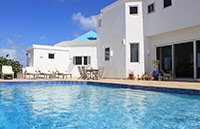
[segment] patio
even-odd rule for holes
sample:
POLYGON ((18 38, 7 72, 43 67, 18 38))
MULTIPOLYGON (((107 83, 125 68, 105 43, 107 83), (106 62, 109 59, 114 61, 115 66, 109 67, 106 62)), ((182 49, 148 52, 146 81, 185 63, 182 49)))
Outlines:
POLYGON ((155 87, 172 88, 187 89, 196 90, 200 90, 200 83, 198 82, 192 82, 174 81, 145 81, 141 80, 137 81, 136 80, 120 79, 110 79, 92 80, 80 80, 77 78, 74 78, 70 79, 27 79, 22 79, 4 80, 0 79, 0 82, 30 82, 47 81, 76 81, 85 82, 83 81, 90 82, 97 82, 104 83, 121 84, 125 84, 134 86, 138 86, 155 87))

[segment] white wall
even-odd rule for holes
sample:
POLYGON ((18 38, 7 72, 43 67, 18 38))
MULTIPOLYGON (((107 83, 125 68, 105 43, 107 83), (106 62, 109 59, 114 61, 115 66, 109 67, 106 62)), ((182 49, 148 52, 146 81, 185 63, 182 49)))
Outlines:
POLYGON ((125 11, 126 17, 126 53, 126 76, 128 76, 128 71, 132 70, 134 71, 134 75, 138 76, 137 75, 141 76, 145 73, 144 64, 144 42, 143 25, 143 19, 142 6, 142 2, 126 2, 126 13, 125 11), (130 62, 130 43, 139 43, 139 62, 130 62), (136 15, 130 15, 130 11, 129 10, 130 6, 137 6, 138 8, 138 14, 136 15))
POLYGON ((91 58, 91 65, 87 66, 90 67, 97 68, 97 48, 95 47, 71 47, 70 50, 70 57, 72 57, 70 60, 69 70, 70 70, 72 74, 73 72, 73 77, 79 77, 80 75, 78 71, 78 67, 72 64, 73 62, 73 57, 75 56, 90 56, 91 58))
POLYGON ((166 32, 168 32, 184 28, 200 25, 200 16, 199 14, 200 10, 199 6, 200 4, 200 0, 172 0, 172 6, 165 8, 163 6, 163 0, 146 0, 143 2, 144 22, 145 34, 146 36, 150 36, 166 32), (155 13, 149 14, 147 12, 147 6, 155 1, 155 13))
POLYGON ((105 69, 104 75, 105 77, 118 78, 122 78, 126 77, 126 50, 125 52, 126 47, 127 46, 123 45, 122 40, 125 39, 125 4, 119 4, 112 8, 101 11, 103 12, 99 15, 98 19, 102 19, 102 25, 101 27, 97 29, 98 49, 98 66, 103 66, 105 69), (110 61, 105 61, 105 56, 104 52, 106 47, 110 47, 111 51, 113 52, 113 56, 110 57, 110 61))
POLYGON ((70 56, 69 51, 52 50, 48 49, 41 49, 35 48, 37 49, 33 49, 34 53, 33 58, 34 56, 33 66, 38 68, 43 69, 54 70, 54 72, 56 68, 59 68, 67 70, 68 69, 68 65, 70 60, 70 56), (49 53, 53 53, 55 54, 55 58, 53 59, 49 59, 48 56, 49 53))

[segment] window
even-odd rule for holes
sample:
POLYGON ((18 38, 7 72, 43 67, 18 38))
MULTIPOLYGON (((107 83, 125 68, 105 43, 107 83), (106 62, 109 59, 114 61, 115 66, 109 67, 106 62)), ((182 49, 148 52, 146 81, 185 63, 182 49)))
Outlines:
POLYGON ((168 7, 172 5, 172 0, 164 0, 164 8, 168 7))
POLYGON ((155 12, 155 4, 153 3, 149 5, 148 6, 148 13, 152 13, 155 12))
POLYGON ((75 57, 74 60, 75 58, 74 63, 76 65, 82 65, 82 57, 75 57))
POLYGON ((90 62, 91 58, 90 56, 77 56, 73 58, 73 64, 76 65, 90 65, 90 64, 91 60, 90 62))
POLYGON ((82 58, 84 58, 84 65, 90 65, 90 56, 86 56, 82 58))
POLYGON ((134 43, 130 44, 130 62, 139 62, 139 44, 137 43, 134 43))
POLYGON ((102 20, 101 19, 97 21, 99 22, 97 23, 99 28, 100 26, 101 28, 102 20))
POLYGON ((110 48, 108 47, 109 48, 105 48, 105 61, 109 61, 110 59, 110 48))
POLYGON ((138 14, 138 7, 136 6, 131 6, 130 8, 130 12, 131 16, 133 14, 138 14))
POLYGON ((49 53, 48 58, 50 59, 54 59, 55 58, 55 54, 53 54, 49 53))

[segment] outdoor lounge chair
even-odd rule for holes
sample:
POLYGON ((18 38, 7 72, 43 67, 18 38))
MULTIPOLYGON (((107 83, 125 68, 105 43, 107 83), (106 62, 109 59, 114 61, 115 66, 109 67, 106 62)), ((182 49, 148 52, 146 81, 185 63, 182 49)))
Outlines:
POLYGON ((39 70, 40 72, 40 79, 42 77, 47 79, 48 78, 53 78, 55 74, 55 72, 47 69, 45 68, 39 70))
POLYGON ((5 77, 6 76, 11 76, 13 80, 14 76, 14 73, 12 69, 12 66, 2 66, 2 72, 1 76, 3 80, 5 77))
POLYGON ((170 72, 171 73, 167 73, 162 70, 161 71, 161 75, 162 73, 163 80, 168 80, 176 78, 175 77, 175 75, 170 72))
POLYGON ((32 76, 34 79, 40 76, 40 73, 38 68, 32 67, 26 67, 25 69, 24 76, 24 77, 26 80, 29 75, 29 80, 32 76))
POLYGON ((72 74, 67 71, 67 70, 56 68, 56 73, 58 76, 59 78, 60 75, 64 77, 63 78, 64 80, 66 76, 67 79, 68 75, 71 79, 72 78, 72 74))

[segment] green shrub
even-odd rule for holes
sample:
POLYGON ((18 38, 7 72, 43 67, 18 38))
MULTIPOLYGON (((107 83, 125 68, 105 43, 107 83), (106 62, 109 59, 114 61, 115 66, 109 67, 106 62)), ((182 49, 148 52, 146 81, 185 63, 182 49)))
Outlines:
POLYGON ((14 72, 14 76, 17 77, 17 73, 19 73, 22 69, 22 65, 18 62, 20 61, 14 61, 16 60, 9 59, 2 57, 0 57, 0 74, 2 70, 2 67, 3 65, 12 66, 13 72, 14 72))

